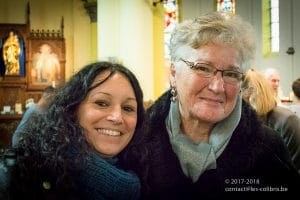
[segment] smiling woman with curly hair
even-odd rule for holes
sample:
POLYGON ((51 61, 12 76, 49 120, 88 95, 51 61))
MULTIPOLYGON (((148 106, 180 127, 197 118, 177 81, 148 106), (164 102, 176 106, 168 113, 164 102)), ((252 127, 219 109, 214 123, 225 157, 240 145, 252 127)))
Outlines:
POLYGON ((125 153, 131 144, 131 140, 138 136, 138 131, 143 120, 144 109, 142 91, 136 78, 129 70, 121 65, 105 62, 99 62, 87 66, 74 75, 57 93, 43 114, 36 115, 30 120, 23 133, 23 137, 16 148, 16 163, 11 170, 11 181, 8 185, 10 198, 15 199, 118 199, 137 199, 140 195, 140 182, 136 175, 129 171, 125 171, 120 165, 120 160, 126 163, 125 153))

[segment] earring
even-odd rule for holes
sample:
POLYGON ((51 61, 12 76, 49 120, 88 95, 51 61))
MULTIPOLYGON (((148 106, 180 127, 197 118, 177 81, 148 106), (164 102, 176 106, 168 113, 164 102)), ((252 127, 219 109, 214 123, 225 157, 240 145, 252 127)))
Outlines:
POLYGON ((172 86, 171 87, 171 93, 172 97, 169 99, 173 102, 176 102, 177 98, 177 92, 176 87, 172 86))

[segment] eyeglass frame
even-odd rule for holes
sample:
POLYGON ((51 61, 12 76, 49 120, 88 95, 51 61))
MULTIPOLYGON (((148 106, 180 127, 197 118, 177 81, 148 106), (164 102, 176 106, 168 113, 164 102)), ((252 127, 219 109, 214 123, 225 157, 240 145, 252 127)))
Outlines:
MULTIPOLYGON (((204 74, 198 74, 201 76, 205 78, 210 78, 214 77, 217 73, 217 72, 221 72, 222 80, 223 78, 224 83, 235 84, 236 84, 244 80, 245 75, 241 72, 232 70, 223 70, 217 69, 217 68, 205 63, 198 63, 185 60, 181 58, 179 59, 182 61, 188 66, 192 69, 197 70, 196 68, 195 68, 197 64, 204 64, 208 65, 205 67, 209 67, 215 70, 211 73, 212 72, 203 72, 208 74, 207 75, 206 77, 204 74), (237 81, 235 82, 231 82, 227 79, 224 80, 224 73, 229 72, 235 73, 242 76, 238 79, 236 78, 231 78, 237 81), (226 80, 227 80, 228 81, 224 81, 226 80)), ((231 77, 226 76, 230 79, 231 77)))

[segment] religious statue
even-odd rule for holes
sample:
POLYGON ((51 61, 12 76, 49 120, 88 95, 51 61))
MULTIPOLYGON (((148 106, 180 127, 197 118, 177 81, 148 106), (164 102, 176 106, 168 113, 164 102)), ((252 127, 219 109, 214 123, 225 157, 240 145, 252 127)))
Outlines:
POLYGON ((20 70, 20 68, 19 57, 21 52, 19 42, 18 36, 12 31, 11 30, 8 37, 4 43, 3 48, 3 58, 6 69, 5 73, 6 75, 19 74, 20 70))
POLYGON ((33 68, 31 72, 33 79, 34 80, 40 83, 45 83, 55 85, 56 83, 60 78, 60 65, 57 54, 54 53, 51 48, 48 44, 43 44, 40 48, 39 52, 35 53, 33 57, 33 68))

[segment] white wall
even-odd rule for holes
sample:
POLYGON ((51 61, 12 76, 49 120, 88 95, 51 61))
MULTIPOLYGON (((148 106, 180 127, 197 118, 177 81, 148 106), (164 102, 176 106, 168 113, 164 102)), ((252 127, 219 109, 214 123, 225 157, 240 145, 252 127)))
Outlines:
POLYGON ((0 23, 16 23, 25 24, 26 22, 26 15, 27 1, 25 0, 0 0, 0 23))
POLYGON ((298 0, 292 0, 292 11, 291 9, 292 15, 292 25, 292 39, 291 46, 293 46, 295 50, 295 54, 292 57, 293 70, 292 73, 292 80, 294 80, 298 78, 300 78, 300 11, 299 13, 300 7, 300 1, 298 0))
POLYGON ((213 11, 213 0, 181 0, 182 4, 182 7, 180 15, 181 15, 182 19, 182 20, 194 18, 196 16, 202 15, 202 14, 213 11))
POLYGON ((152 14, 151 7, 148 1, 136 0, 98 0, 98 56, 99 60, 107 60, 111 57, 113 57, 120 61, 135 73, 139 81, 144 92, 144 99, 149 101, 153 96, 153 37, 152 14))

